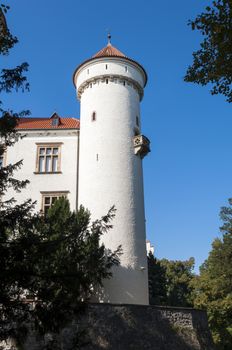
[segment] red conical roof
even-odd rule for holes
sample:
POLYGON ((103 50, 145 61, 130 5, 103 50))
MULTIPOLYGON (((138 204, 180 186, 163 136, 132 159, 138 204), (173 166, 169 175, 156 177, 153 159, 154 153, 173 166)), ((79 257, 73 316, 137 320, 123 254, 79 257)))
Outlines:
POLYGON ((126 58, 126 55, 124 54, 116 48, 109 43, 108 43, 106 47, 105 47, 99 51, 94 55, 93 54, 92 58, 107 57, 114 56, 118 57, 122 57, 126 58))

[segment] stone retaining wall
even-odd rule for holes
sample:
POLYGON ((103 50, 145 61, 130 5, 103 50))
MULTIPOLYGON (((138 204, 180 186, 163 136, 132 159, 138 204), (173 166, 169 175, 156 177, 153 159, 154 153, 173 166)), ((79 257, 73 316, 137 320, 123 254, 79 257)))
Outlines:
POLYGON ((193 309, 183 308, 131 305, 91 304, 88 308, 86 312, 78 322, 74 321, 57 336, 47 335, 44 339, 38 338, 35 334, 31 334, 23 346, 23 350, 40 350, 43 348, 42 344, 50 342, 51 346, 50 348, 56 350, 56 342, 60 345, 62 350, 74 350, 71 346, 72 340, 76 330, 84 330, 86 344, 80 349, 87 350, 190 350, 214 350, 212 339, 209 331, 206 313, 203 311, 193 309))

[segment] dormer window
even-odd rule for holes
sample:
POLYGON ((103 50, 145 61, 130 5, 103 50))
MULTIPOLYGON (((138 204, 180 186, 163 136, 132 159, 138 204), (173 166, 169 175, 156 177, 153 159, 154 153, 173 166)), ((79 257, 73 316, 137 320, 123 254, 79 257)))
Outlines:
POLYGON ((56 113, 52 113, 54 114, 50 117, 51 121, 51 126, 56 127, 58 127, 60 124, 60 118, 58 114, 56 113))
POLYGON ((52 126, 58 126, 59 124, 59 119, 58 118, 54 118, 53 120, 52 118, 52 126))

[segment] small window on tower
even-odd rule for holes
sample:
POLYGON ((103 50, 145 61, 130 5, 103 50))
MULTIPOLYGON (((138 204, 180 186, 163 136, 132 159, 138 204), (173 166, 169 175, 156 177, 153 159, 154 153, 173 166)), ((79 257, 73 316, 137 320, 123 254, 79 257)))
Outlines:
POLYGON ((106 63, 105 67, 106 71, 108 69, 108 65, 106 63))
POLYGON ((87 74, 89 74, 89 69, 87 69, 87 74))
POLYGON ((95 110, 92 114, 91 120, 94 121, 96 121, 96 114, 95 110))
POLYGON ((140 127, 139 126, 139 118, 140 117, 136 116, 136 126, 140 127))
POLYGON ((108 84, 108 79, 106 79, 106 84, 108 84))
POLYGON ((126 65, 125 67, 125 72, 129 71, 128 70, 128 67, 126 65))
POLYGON ((124 87, 126 84, 124 80, 123 83, 124 87))

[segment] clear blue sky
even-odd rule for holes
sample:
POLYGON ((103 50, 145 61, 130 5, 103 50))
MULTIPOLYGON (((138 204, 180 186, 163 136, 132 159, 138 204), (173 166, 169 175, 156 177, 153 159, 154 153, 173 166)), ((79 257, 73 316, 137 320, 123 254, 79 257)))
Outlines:
POLYGON ((208 92, 209 88, 182 82, 186 69, 192 60, 192 51, 197 48, 201 38, 198 33, 192 32, 187 22, 203 10, 210 0, 148 1, 129 0, 121 1, 100 0, 34 1, 10 1, 11 9, 8 18, 9 25, 21 41, 8 56, 1 61, 1 65, 9 67, 27 60, 30 65, 29 79, 31 86, 31 93, 10 95, 5 100, 7 105, 17 110, 24 108, 30 109, 33 117, 49 117, 55 109, 61 116, 79 116, 79 106, 72 83, 72 73, 77 65, 94 54, 106 44, 107 28, 111 29, 113 45, 145 67, 149 78, 142 106, 143 133, 150 138, 152 145, 152 152, 144 161, 145 199, 147 227, 147 236, 155 246, 156 256, 171 259, 187 259, 194 255, 197 267, 207 258, 213 239, 219 235, 219 210, 231 195, 232 181, 232 164, 231 160, 232 140, 231 134, 232 124, 231 105, 225 102, 223 97, 216 96, 212 97, 208 92))

